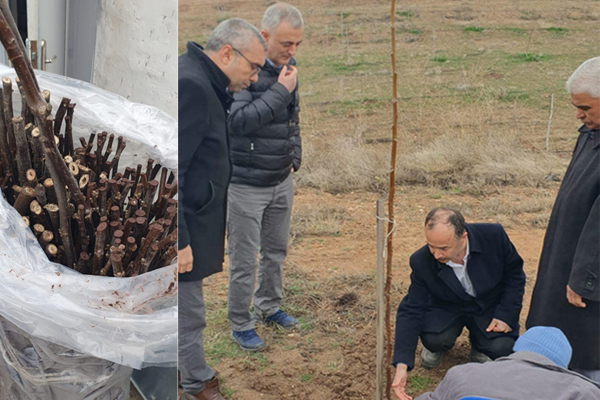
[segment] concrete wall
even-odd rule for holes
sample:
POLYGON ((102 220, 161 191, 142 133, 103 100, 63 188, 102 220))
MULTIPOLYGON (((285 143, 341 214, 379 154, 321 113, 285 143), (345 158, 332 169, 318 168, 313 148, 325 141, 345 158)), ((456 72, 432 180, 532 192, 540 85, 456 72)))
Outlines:
POLYGON ((146 0, 100 0, 101 6, 96 36, 95 62, 92 83, 136 102, 154 106, 177 118, 177 0, 150 1, 146 0))

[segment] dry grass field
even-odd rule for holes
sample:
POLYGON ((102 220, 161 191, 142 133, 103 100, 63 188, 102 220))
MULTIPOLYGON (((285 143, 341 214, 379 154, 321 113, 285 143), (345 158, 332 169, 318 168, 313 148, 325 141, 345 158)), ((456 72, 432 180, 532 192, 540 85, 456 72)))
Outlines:
MULTIPOLYGON (((525 320, 548 216, 575 142, 578 125, 563 86, 570 73, 584 60, 600 54, 600 2, 596 0, 467 1, 451 0, 396 1, 397 65, 399 80, 399 142, 395 214, 398 228, 395 240, 392 304, 396 307, 409 285, 408 255, 424 244, 421 225, 427 210, 440 204, 460 207, 468 220, 502 222, 525 262, 528 279, 521 322, 525 320), (552 94, 555 100, 547 150, 546 139, 552 94)), ((220 371, 229 400, 279 399, 322 400, 374 398, 375 364, 375 200, 387 192, 392 118, 389 1, 300 0, 292 2, 303 12, 306 25, 304 41, 297 56, 301 99, 301 122, 304 152, 303 166, 297 175, 290 253, 284 268, 284 309, 302 320, 301 327, 289 333, 259 326, 257 330, 270 347, 259 354, 244 353, 230 341, 226 316, 227 272, 206 279, 208 328, 204 335, 210 363, 220 371)), ((184 52, 188 39, 203 44, 218 21, 238 16, 258 25, 264 10, 272 1, 245 1, 179 0, 179 51, 184 52)), ((450 366, 468 361, 469 346, 465 335, 435 372, 418 367, 410 374, 409 393, 414 397, 435 387, 450 366)))

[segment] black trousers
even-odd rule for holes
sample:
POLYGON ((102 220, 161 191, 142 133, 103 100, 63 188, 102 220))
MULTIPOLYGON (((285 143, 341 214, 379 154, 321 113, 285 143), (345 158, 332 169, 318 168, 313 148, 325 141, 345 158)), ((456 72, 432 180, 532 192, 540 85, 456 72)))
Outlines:
POLYGON ((422 332, 420 336, 423 344, 426 348, 432 352, 440 352, 450 350, 453 346, 465 326, 469 331, 469 338, 472 348, 484 354, 493 359, 510 355, 513 351, 512 349, 516 339, 512 334, 502 334, 496 335, 492 338, 488 338, 485 332, 482 332, 476 324, 473 318, 469 316, 463 316, 443 332, 437 333, 422 332))

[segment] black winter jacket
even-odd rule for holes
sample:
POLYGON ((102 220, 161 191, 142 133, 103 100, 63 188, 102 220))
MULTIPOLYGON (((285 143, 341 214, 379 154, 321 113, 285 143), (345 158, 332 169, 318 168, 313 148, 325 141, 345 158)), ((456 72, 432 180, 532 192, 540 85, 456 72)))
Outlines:
MULTIPOLYGON (((277 82, 279 70, 267 62, 259 74, 258 82, 252 83, 249 88, 234 95, 235 100, 232 106, 229 121, 233 172, 231 182, 256 186, 274 186, 284 181, 288 176, 292 167, 297 171, 301 163, 301 144, 299 122, 299 104, 298 87, 291 93, 281 84, 277 82)), ((294 65, 296 61, 292 59, 289 64, 294 65)))
POLYGON ((466 225, 470 249, 467 270, 477 297, 472 297, 466 292, 450 267, 437 261, 430 252, 427 244, 410 256, 411 283, 407 294, 400 304, 397 313, 393 364, 405 363, 411 370, 414 366, 414 357, 419 335, 423 332, 441 333, 454 323, 463 315, 472 316, 478 328, 489 338, 506 335, 518 338, 519 320, 525 284, 525 275, 523 269, 523 262, 501 225, 478 223, 466 225), (494 317, 508 324, 513 330, 507 334, 486 331, 487 327, 494 317))
POLYGON ((188 52, 179 57, 178 67, 179 113, 178 191, 179 201, 179 250, 191 244, 193 259, 193 271, 179 275, 180 281, 197 281, 222 270, 222 264, 224 260, 224 247, 227 193, 231 172, 227 133, 227 113, 232 101, 231 96, 225 91, 231 80, 204 54, 202 47, 189 41, 188 52))

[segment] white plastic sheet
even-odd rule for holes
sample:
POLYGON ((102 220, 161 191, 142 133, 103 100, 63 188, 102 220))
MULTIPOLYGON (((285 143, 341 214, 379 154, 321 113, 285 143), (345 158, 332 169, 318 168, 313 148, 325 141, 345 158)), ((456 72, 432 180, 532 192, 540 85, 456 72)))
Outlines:
MULTIPOLYGON (((0 196, 0 315, 33 337, 49 341, 81 353, 137 369, 149 366, 175 366, 177 355, 177 273, 174 265, 131 278, 116 278, 82 275, 66 267, 50 262, 30 230, 25 225, 20 215, 0 196)), ((121 158, 120 168, 146 162, 147 154, 164 166, 177 169, 177 122, 167 114, 153 107, 133 103, 121 97, 80 81, 44 72, 36 72, 41 89, 50 91, 54 111, 64 95, 76 104, 73 125, 74 136, 88 136, 93 131, 105 131, 124 136, 128 147, 121 158)), ((0 65, 0 76, 16 77, 13 69, 0 65)), ((15 115, 20 107, 20 97, 13 82, 15 115)))

